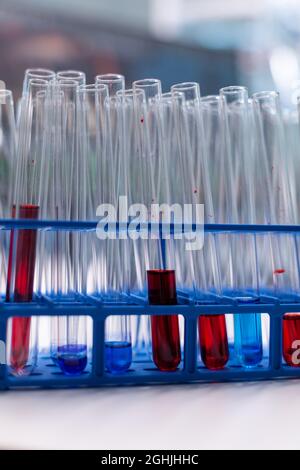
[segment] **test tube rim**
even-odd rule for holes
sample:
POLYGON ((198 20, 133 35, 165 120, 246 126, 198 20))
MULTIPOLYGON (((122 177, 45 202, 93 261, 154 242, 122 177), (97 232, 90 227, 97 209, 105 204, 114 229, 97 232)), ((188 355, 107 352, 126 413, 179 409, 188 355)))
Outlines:
MULTIPOLYGON (((262 91, 254 93, 252 96, 253 101, 255 102, 259 102, 264 99, 267 98, 279 99, 280 95, 279 91, 271 90, 270 91, 266 90, 267 91, 262 91)), ((300 96, 298 97, 299 99, 300 97, 300 96)))
POLYGON ((115 82, 121 81, 125 83, 125 76, 121 74, 117 74, 109 73, 107 74, 102 74, 96 75, 95 80, 96 85, 98 81, 99 82, 106 82, 117 81, 115 82))
POLYGON ((44 79, 49 78, 49 79, 53 78, 53 80, 56 76, 56 74, 54 70, 43 68, 30 68, 25 70, 25 75, 27 78, 30 74, 31 75, 35 78, 39 78, 44 79))
POLYGON ((133 88, 137 87, 135 86, 139 86, 144 85, 145 87, 147 86, 151 86, 155 84, 161 84, 161 80, 156 78, 147 78, 143 79, 135 80, 133 83, 133 88))
POLYGON ((79 78, 84 78, 84 81, 86 76, 84 72, 78 70, 74 70, 70 69, 71 70, 61 70, 56 73, 56 76, 57 78, 68 79, 72 80, 73 79, 75 80, 79 78), (73 78, 70 77, 74 76, 73 77, 73 78), (63 76, 66 75, 68 76, 63 76))
POLYGON ((148 99, 156 99, 161 97, 162 95, 162 85, 161 80, 154 78, 145 78, 147 79, 142 79, 134 81, 132 85, 132 88, 136 90, 140 89, 141 90, 145 90, 146 98, 147 98, 146 90, 148 90, 152 88, 156 88, 156 93, 151 96, 148 96, 148 99))
POLYGON ((200 85, 198 82, 186 81, 188 82, 177 83, 172 85, 171 88, 171 93, 176 94, 174 93, 179 92, 183 94, 185 99, 188 101, 199 101, 201 98, 201 94, 200 85), (192 91, 196 92, 194 98, 190 99, 187 96, 187 92, 191 92, 192 91))
POLYGON ((11 90, 7 89, 0 89, 0 98, 12 98, 13 100, 13 92, 11 90))

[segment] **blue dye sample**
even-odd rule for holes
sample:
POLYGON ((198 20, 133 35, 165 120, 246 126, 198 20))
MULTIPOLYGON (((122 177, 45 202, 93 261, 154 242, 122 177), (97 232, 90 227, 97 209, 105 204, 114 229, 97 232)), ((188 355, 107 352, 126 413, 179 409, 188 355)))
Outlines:
POLYGON ((234 319, 235 347, 236 354, 241 364, 245 367, 255 367, 262 361, 263 357, 262 332, 261 321, 261 314, 235 314, 234 319))
POLYGON ((130 342, 124 342, 113 341, 111 342, 105 342, 105 366, 107 370, 111 373, 118 374, 126 372, 129 368, 131 364, 132 360, 132 346, 130 342))
POLYGON ((64 374, 69 375, 79 375, 83 372, 87 365, 87 349, 86 345, 74 345, 70 344, 72 345, 59 346, 57 350, 56 361, 58 365, 64 374))
POLYGON ((246 367, 254 367, 258 365, 262 360, 262 350, 257 346, 259 345, 252 345, 254 346, 248 345, 250 346, 245 346, 242 348, 241 361, 243 366, 246 367))

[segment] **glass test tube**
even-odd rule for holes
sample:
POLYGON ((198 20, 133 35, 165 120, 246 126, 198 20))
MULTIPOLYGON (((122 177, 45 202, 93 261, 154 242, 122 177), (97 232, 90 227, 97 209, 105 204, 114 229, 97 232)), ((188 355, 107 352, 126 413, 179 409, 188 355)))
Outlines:
MULTIPOLYGON (((164 203, 168 200, 166 196, 163 192, 167 191, 168 181, 165 177, 165 156, 162 150, 162 131, 160 115, 160 105, 162 93, 162 86, 160 80, 153 78, 148 78, 139 80, 133 82, 133 90, 143 92, 143 97, 144 105, 141 106, 138 113, 136 125, 140 132, 141 140, 145 142, 145 148, 146 154, 144 158, 142 156, 133 163, 135 170, 131 171, 131 187, 134 188, 131 203, 144 203, 149 209, 149 214, 151 204, 156 202, 164 203), (140 185, 135 184, 138 179, 140 181, 140 185)), ((144 298, 147 291, 147 282, 146 273, 150 266, 151 253, 155 252, 158 248, 159 241, 149 240, 137 240, 132 242, 134 266, 132 266, 131 274, 135 277, 131 279, 130 286, 130 291, 144 298)), ((136 339, 134 347, 136 354, 147 357, 151 356, 151 322, 149 317, 145 316, 136 316, 136 339)))
MULTIPOLYGON (((96 87, 107 87, 107 91, 108 95, 103 104, 103 109, 106 123, 105 150, 101 152, 100 160, 105 169, 101 173, 102 189, 101 202, 112 204, 118 211, 119 203, 119 195, 127 195, 127 178, 126 161, 125 138, 123 134, 123 114, 120 103, 120 99, 116 96, 118 92, 122 93, 125 88, 125 77, 115 74, 104 74, 96 77, 96 87)), ((101 251, 101 270, 99 273, 97 284, 97 290, 103 299, 112 302, 121 301, 126 283, 124 277, 128 269, 123 269, 122 264, 127 262, 127 241, 120 239, 115 240, 107 239, 105 243, 99 244, 99 257, 101 251)))
MULTIPOLYGON (((282 111, 279 94, 275 91, 255 93, 253 99, 260 156, 260 165, 258 174, 260 202, 262 201, 262 211, 260 223, 270 224, 297 224, 297 207, 292 192, 292 185, 288 173, 289 163, 287 159, 287 143, 285 139, 282 111)), ((261 256, 265 260, 260 272, 260 282, 266 291, 287 302, 292 300, 295 293, 299 292, 299 274, 296 261, 297 257, 294 235, 289 234, 270 234, 265 236, 265 244, 261 249, 261 256)), ((298 329, 297 322, 300 322, 300 317, 295 313, 284 315, 283 322, 283 355, 288 365, 293 366, 293 344, 297 337, 298 329)))
MULTIPOLYGON (((125 85, 124 76, 108 74, 96 77, 96 85, 85 88, 86 95, 90 100, 90 128, 87 127, 89 140, 85 148, 89 149, 87 174, 89 178, 89 188, 99 188, 100 193, 94 191, 90 196, 93 214, 95 217, 97 206, 102 202, 117 205, 118 189, 122 195, 126 189, 126 171, 121 170, 124 166, 120 153, 122 146, 117 145, 116 140, 122 143, 122 129, 121 122, 123 118, 118 100, 115 96, 117 92, 124 89, 125 85), (96 116, 95 126, 91 126, 92 116, 96 116), (93 164, 93 154, 97 161, 93 164), (99 172, 99 177, 93 182, 99 172), (122 189, 117 186, 120 182, 122 189), (95 103, 91 106, 93 98, 95 103)), ((124 287, 124 282, 125 269, 121 268, 120 263, 123 258, 120 254, 124 249, 125 240, 95 240, 94 247, 95 251, 93 259, 98 261, 101 268, 93 271, 97 272, 96 289, 105 300, 113 301, 118 300, 124 287)), ((130 327, 130 318, 126 316, 108 317, 106 322, 105 345, 105 367, 108 372, 117 374, 127 371, 130 366, 132 358, 132 353, 130 327)))
MULTIPOLYGON (((109 195, 110 201, 112 196, 119 213, 119 195, 126 196, 128 204, 130 204, 130 161, 135 150, 131 145, 134 141, 135 121, 139 104, 137 94, 130 90, 124 90, 124 77, 105 75, 97 78, 97 83, 108 86, 109 93, 108 108, 108 114, 109 120, 113 127, 109 140, 115 135, 118 141, 117 152, 115 150, 115 143, 110 146, 113 167, 116 171, 109 171, 109 186, 114 187, 114 194, 109 195)), ((131 367, 132 357, 131 320, 129 316, 112 316, 107 318, 105 328, 105 368, 110 373, 116 374, 125 373, 131 367)), ((112 293, 111 301, 122 301, 122 296, 128 289, 129 284, 128 276, 130 257, 128 253, 129 248, 129 240, 123 238, 121 231, 116 240, 105 240, 106 256, 110 275, 108 279, 112 293), (115 265, 116 272, 111 271, 115 265)))
POLYGON ((29 89, 30 80, 40 79, 45 81, 49 83, 54 82, 55 80, 56 75, 54 71, 48 69, 40 68, 32 68, 26 70, 24 79, 23 84, 23 95, 27 93, 29 89))
MULTIPOLYGON (((57 137, 55 153, 56 157, 56 178, 53 182, 55 189, 57 182, 57 177, 61 179, 60 189, 61 193, 58 193, 57 205, 61 219, 72 220, 87 220, 89 212, 88 183, 87 175, 88 155, 84 153, 89 136, 87 129, 88 98, 85 85, 79 86, 76 77, 81 81, 85 81, 84 73, 76 72, 66 72, 66 76, 72 76, 74 79, 60 77, 57 86, 56 115, 57 137)), ((53 318, 52 333, 52 349, 55 353, 54 360, 64 374, 76 376, 81 374, 85 371, 88 360, 87 331, 87 316, 73 316, 53 318)), ((59 292, 63 287, 61 283, 62 255, 60 251, 63 246, 67 251, 67 268, 69 275, 69 280, 66 291, 73 296, 79 293, 84 295, 87 291, 88 259, 86 233, 73 232, 67 235, 62 234, 57 246, 58 263, 57 270, 59 292)))
POLYGON ((95 77, 95 81, 96 85, 101 84, 107 85, 108 89, 109 97, 111 98, 115 96, 116 96, 117 92, 124 90, 125 90, 125 78, 123 75, 117 74, 101 74, 103 75, 98 75, 95 77))
MULTIPOLYGON (((12 218, 37 219, 40 213, 41 189, 43 185, 42 178, 47 178, 46 140, 47 138, 45 130, 47 126, 48 114, 49 90, 47 81, 40 79, 30 79, 28 94, 22 103, 19 126, 18 157, 16 171, 15 189, 13 197, 12 210, 12 218)), ((29 302, 33 299, 33 286, 35 274, 36 260, 37 230, 31 229, 23 229, 11 232, 8 268, 6 301, 29 302)), ((27 375, 35 368, 37 356, 37 318, 23 317, 13 317, 8 324, 9 352, 9 363, 11 371, 14 375, 27 375)))
MULTIPOLYGON (((209 140, 212 136, 204 126, 203 104, 201 104, 199 84, 193 83, 187 83, 177 84, 172 87, 172 93, 182 93, 184 97, 180 110, 178 122, 180 141, 182 152, 185 156, 182 173, 187 172, 185 186, 190 187, 191 192, 185 202, 205 204, 206 222, 211 223, 215 222, 215 211, 209 169, 208 149, 209 140), (191 168, 187 164, 189 155, 192 155, 191 168), (204 141, 208 147, 203 146, 204 141)), ((198 329, 201 357, 206 367, 210 369, 222 369, 228 361, 229 354, 226 321, 225 315, 201 315, 198 320, 198 329)), ((203 250, 192 252, 192 262, 188 263, 189 268, 193 263, 194 275, 195 294, 197 299, 201 300, 203 295, 211 290, 220 292, 220 275, 218 271, 218 252, 215 238, 213 234, 208 234, 205 239, 203 250)), ((209 125, 208 118, 204 124, 209 125)))
MULTIPOLYGON (((252 130, 251 111, 248 98, 248 90, 244 87, 229 86, 220 90, 220 96, 221 110, 224 121, 225 167, 227 207, 226 219, 227 223, 255 223, 256 219, 254 200, 254 190, 255 186, 254 175, 254 167, 255 163, 254 156, 251 152, 252 148, 249 137, 252 130)), ((253 302, 257 296, 256 241, 253 236, 241 234, 230 234, 230 261, 233 271, 233 294, 242 302, 253 302), (236 253, 244 253, 243 262, 236 253)), ((235 352, 241 364, 246 367, 255 367, 261 362, 263 353, 262 341, 261 314, 234 314, 235 352)))

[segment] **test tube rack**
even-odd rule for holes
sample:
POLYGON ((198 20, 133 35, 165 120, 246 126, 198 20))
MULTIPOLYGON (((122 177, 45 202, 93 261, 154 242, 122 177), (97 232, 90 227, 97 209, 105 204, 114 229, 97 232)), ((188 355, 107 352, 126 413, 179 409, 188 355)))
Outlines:
MULTIPOLYGON (((21 377, 11 377, 5 364, 0 365, 0 390, 20 388, 42 388, 46 389, 84 387, 96 387, 122 385, 178 384, 180 383, 250 381, 290 378, 300 378, 300 369, 286 366, 282 357, 282 318, 285 313, 300 312, 300 295, 295 294, 292 302, 283 302, 276 296, 262 295, 255 301, 245 304, 230 296, 214 296, 214 301, 195 303, 182 293, 178 294, 178 305, 164 306, 150 305, 143 299, 127 297, 121 304, 105 303, 95 296, 74 295, 74 298, 54 298, 36 294, 33 303, 12 303, 0 302, 0 341, 6 344, 7 324, 9 317, 16 317, 86 315, 93 319, 93 337, 92 360, 85 373, 77 377, 69 377, 54 369, 50 359, 45 358, 40 361, 38 367, 32 375, 21 377), (176 372, 162 372, 156 369, 153 363, 133 362, 131 369, 122 375, 113 375, 106 372, 104 366, 105 319, 111 315, 158 315, 178 314, 184 318, 184 347, 182 363, 176 372), (210 371, 199 365, 197 322, 199 315, 229 314, 264 313, 270 316, 270 334, 268 362, 252 369, 230 364, 222 371, 210 371)), ((5 230, 31 229, 44 230, 73 230, 88 231, 96 229, 96 222, 73 222, 30 220, 0 220, 0 229, 5 230)), ((291 233, 297 241, 300 236, 300 226, 216 225, 206 225, 204 231, 215 233, 291 233)), ((170 233, 174 233, 173 226, 170 233)))

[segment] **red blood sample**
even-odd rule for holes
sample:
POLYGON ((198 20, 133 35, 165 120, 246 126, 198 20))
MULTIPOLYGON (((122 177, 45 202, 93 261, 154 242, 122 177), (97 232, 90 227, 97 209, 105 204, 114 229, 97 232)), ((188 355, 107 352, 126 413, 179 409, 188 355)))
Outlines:
MULTIPOLYGON (((155 365, 162 371, 175 371, 180 363, 181 359, 181 354, 179 328, 178 315, 156 315, 151 317, 152 344, 153 358, 155 365)), ((151 270, 147 272, 148 282, 148 287, 149 303, 153 305, 177 305, 175 270, 151 270)))
POLYGON ((300 314, 294 313, 284 314, 283 321, 283 355, 284 359, 289 366, 294 367, 300 367, 300 355, 298 351, 300 350, 300 314))
MULTIPOLYGON (((36 243, 37 231, 28 229, 20 229, 17 234, 16 258, 15 263, 15 275, 14 302, 29 302, 32 300, 36 253, 36 243)), ((11 359, 10 359, 12 368, 16 370, 20 370, 24 368, 28 362, 29 352, 31 318, 21 317, 16 317, 12 319, 11 359)), ((39 207, 35 205, 21 205, 19 212, 19 219, 38 219, 39 207)), ((12 232, 10 240, 10 247, 9 258, 8 275, 6 300, 9 301, 13 255, 14 232, 12 232)))
POLYGON ((199 317, 198 323, 200 344, 201 356, 204 363, 207 368, 213 370, 218 370, 224 368, 228 361, 229 357, 229 353, 227 333, 225 315, 222 314, 218 315, 204 315, 199 317))

